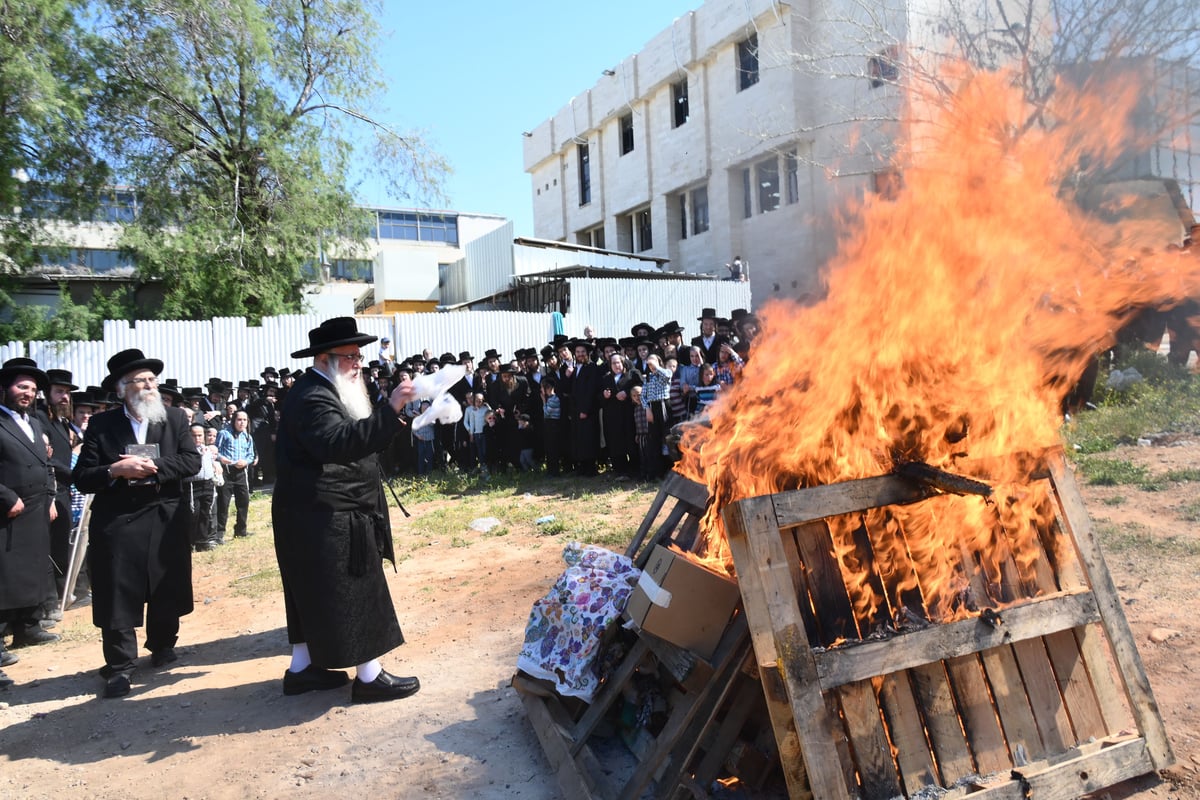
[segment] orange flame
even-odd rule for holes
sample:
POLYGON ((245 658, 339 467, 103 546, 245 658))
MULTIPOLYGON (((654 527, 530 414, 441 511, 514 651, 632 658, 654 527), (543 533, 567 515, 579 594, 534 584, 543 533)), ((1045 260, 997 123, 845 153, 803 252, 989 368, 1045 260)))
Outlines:
POLYGON ((898 462, 916 460, 950 471, 964 456, 1009 464, 992 478, 997 500, 947 496, 911 506, 872 510, 859 521, 830 520, 830 531, 859 622, 915 605, 936 620, 963 614, 962 591, 974 583, 994 598, 1029 596, 1037 587, 1037 527, 1054 518, 1045 488, 1029 485, 1011 453, 1038 451, 1058 443, 1062 397, 1135 306, 1175 303, 1200 289, 1200 258, 1186 251, 1148 250, 1135 229, 1105 224, 1084 214, 1068 189, 1083 166, 1110 163, 1130 145, 1128 122, 1141 92, 1136 84, 1086 91, 1060 85, 1047 108, 1027 106, 1010 75, 961 71, 942 83, 958 87, 950 103, 921 96, 910 102, 910 146, 895 160, 904 182, 892 200, 868 196, 855 211, 856 223, 824 276, 827 294, 812 307, 776 300, 762 308, 763 332, 739 381, 713 409, 710 428, 695 427, 684 436, 681 473, 706 485, 715 501, 705 521, 709 557, 730 562, 718 511, 737 499, 889 473, 898 462), (867 575, 855 576, 866 536, 884 588, 867 586, 867 575))

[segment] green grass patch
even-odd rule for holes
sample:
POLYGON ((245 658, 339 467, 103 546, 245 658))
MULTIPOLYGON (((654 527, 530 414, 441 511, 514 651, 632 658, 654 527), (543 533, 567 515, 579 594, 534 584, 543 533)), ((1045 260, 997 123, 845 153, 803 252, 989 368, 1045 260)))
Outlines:
POLYGON ((1114 496, 1102 499, 1103 504, 1110 506, 1118 506, 1123 504, 1126 502, 1126 498, 1122 495, 1114 495, 1114 496))
POLYGON ((1080 412, 1064 430, 1069 449, 1085 455, 1108 451, 1121 444, 1133 444, 1146 433, 1191 431, 1200 427, 1200 378, 1167 363, 1165 359, 1153 354, 1137 353, 1122 360, 1114 368, 1136 367, 1144 377, 1144 381, 1123 392, 1112 392, 1104 389, 1106 377, 1103 373, 1098 382, 1097 409, 1080 412))
POLYGON ((1180 509, 1180 517, 1186 521, 1193 522, 1200 522, 1200 499, 1183 505, 1180 509))
POLYGON ((1146 468, 1126 460, 1082 456, 1076 459, 1079 472, 1089 484, 1102 486, 1133 485, 1141 485, 1150 479, 1146 468))
POLYGON ((1137 552, 1144 555, 1152 555, 1164 558, 1191 558, 1200 556, 1200 540, 1182 538, 1175 536, 1162 537, 1153 535, 1147 527, 1138 523, 1128 522, 1123 524, 1103 523, 1097 524, 1097 531, 1101 541, 1106 550, 1115 553, 1137 552))
POLYGON ((255 572, 239 576, 231 581, 230 587, 233 595, 254 598, 264 597, 282 591, 281 577, 277 566, 263 568, 255 572))

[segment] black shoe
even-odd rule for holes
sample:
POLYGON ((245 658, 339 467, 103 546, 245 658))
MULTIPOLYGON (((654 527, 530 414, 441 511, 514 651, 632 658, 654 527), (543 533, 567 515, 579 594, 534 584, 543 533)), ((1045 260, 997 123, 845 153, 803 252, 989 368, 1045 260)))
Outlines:
POLYGON ((174 663, 178 660, 178 656, 173 646, 165 649, 151 653, 151 662, 154 667, 163 667, 174 663))
POLYGON ((4 648, 4 646, 0 643, 0 668, 6 667, 16 663, 19 661, 19 656, 4 648))
POLYGON ((80 595, 76 596, 68 606, 68 610, 83 607, 90 606, 92 602, 92 596, 90 592, 87 592, 80 595))
POLYGON ((38 625, 32 625, 23 628, 19 628, 14 632, 13 639, 13 647, 23 647, 44 644, 59 641, 61 637, 57 634, 52 633, 45 630, 38 625))
POLYGON ((6 689, 16 683, 10 678, 0 669, 0 689, 6 689))
POLYGON ((351 701, 356 703, 379 702, 406 698, 416 693, 420 688, 419 680, 415 677, 399 677, 391 675, 385 671, 381 671, 378 677, 370 683, 365 683, 357 678, 353 681, 351 701))
POLYGON ((114 698, 126 696, 131 692, 131 683, 129 675, 124 672, 120 672, 113 675, 107 679, 103 695, 106 698, 114 698))
POLYGON ((292 696, 315 690, 322 691, 338 688, 345 685, 349 680, 348 675, 343 671, 322 669, 311 664, 303 670, 297 673, 286 669, 283 679, 283 694, 292 696))
POLYGON ((194 552, 203 552, 212 551, 215 547, 214 545, 206 542, 194 545, 194 552))

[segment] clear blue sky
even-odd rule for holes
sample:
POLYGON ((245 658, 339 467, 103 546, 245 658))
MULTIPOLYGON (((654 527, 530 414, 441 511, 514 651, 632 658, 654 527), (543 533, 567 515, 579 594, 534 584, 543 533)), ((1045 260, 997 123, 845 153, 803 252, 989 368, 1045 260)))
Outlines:
MULTIPOLYGON (((533 235, 530 177, 523 171, 523 131, 531 130, 574 97, 588 90, 601 76, 601 72, 642 49, 647 42, 679 17, 700 6, 703 0, 608 0, 602 3, 540 0, 462 0, 449 4, 384 0, 381 52, 377 56, 390 87, 385 118, 400 130, 422 128, 455 170, 448 184, 449 208, 459 211, 500 214, 513 220, 515 235, 533 235)), ((361 202, 388 205, 412 205, 386 197, 380 186, 367 180, 357 191, 361 202)))

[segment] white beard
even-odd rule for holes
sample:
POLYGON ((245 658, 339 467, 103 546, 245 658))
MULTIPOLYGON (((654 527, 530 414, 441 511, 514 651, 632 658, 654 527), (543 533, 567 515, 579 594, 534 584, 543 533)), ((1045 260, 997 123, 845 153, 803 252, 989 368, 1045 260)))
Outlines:
POLYGON ((365 383, 360 380, 355 381, 339 372, 334 375, 334 387, 337 391, 340 399, 348 414, 356 420, 361 420, 371 415, 372 411, 372 406, 366 390, 365 383))
POLYGON ((145 424, 162 423, 166 421, 167 417, 166 407, 162 403, 161 397, 156 390, 147 388, 140 391, 129 394, 126 399, 131 413, 145 424))

